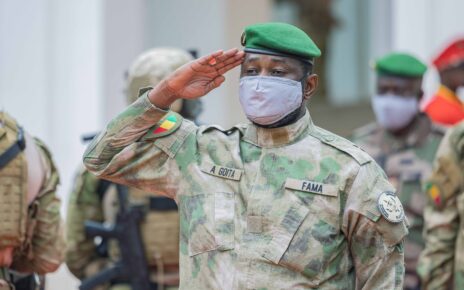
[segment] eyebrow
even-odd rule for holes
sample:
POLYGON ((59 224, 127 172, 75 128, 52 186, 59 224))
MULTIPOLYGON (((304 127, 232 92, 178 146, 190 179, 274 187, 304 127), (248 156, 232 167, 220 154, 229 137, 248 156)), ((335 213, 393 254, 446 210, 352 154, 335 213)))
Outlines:
MULTIPOLYGON (((277 63, 289 64, 288 63, 286 60, 281 58, 271 57, 271 61, 277 63)), ((247 60, 249 62, 251 62, 259 60, 259 56, 250 56, 252 57, 248 57, 247 60)))
POLYGON ((274 62, 286 64, 288 64, 288 63, 285 59, 279 58, 271 58, 271 61, 274 62))

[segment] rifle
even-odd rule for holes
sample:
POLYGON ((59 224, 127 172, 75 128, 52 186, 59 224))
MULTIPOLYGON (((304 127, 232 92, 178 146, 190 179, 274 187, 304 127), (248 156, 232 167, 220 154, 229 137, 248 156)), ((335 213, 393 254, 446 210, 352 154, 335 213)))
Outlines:
POLYGON ((116 222, 114 225, 106 226, 102 224, 90 221, 85 222, 86 235, 93 238, 98 236, 104 239, 117 239, 120 250, 121 259, 112 266, 103 270, 95 276, 83 280, 79 288, 81 290, 89 290, 101 284, 116 280, 124 280, 129 281, 133 290, 150 290, 150 282, 148 268, 140 231, 140 222, 145 217, 146 211, 146 206, 139 204, 128 204, 128 188, 122 185, 116 184, 119 202, 119 211, 116 217, 116 222))

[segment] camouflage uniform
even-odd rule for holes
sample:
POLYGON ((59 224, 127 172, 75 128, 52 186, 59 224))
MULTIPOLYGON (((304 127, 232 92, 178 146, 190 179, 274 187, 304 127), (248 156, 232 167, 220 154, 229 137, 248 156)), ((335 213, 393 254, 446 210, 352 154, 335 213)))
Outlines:
MULTIPOLYGON (((42 275, 55 271, 63 261, 65 248, 63 229, 60 214, 60 200, 55 194, 60 179, 50 153, 44 144, 38 139, 33 139, 26 136, 26 146, 36 146, 39 160, 44 176, 38 185, 38 191, 34 198, 28 204, 27 178, 28 166, 33 166, 29 162, 28 156, 23 152, 19 154, 4 167, 0 169, 0 236, 1 248, 12 245, 11 236, 6 237, 5 233, 16 227, 12 223, 18 222, 20 236, 14 248, 12 265, 7 269, 0 267, 0 280, 10 281, 8 272, 25 273, 36 273, 42 275), (20 198, 12 196, 19 189, 20 198), (16 217, 17 212, 20 216, 16 217)), ((14 140, 18 128, 15 121, 5 113, 0 113, 0 142, 4 150, 3 142, 14 140)), ((0 289, 12 289, 13 285, 5 286, 0 285, 0 289)))
POLYGON ((372 156, 385 171, 390 181, 397 189, 398 195, 403 205, 410 224, 409 229, 409 234, 405 240, 405 257, 406 269, 405 286, 413 289, 419 285, 419 278, 416 273, 417 261, 420 253, 425 245, 422 237, 423 223, 423 211, 427 198, 422 189, 422 184, 431 175, 433 159, 443 136, 444 130, 431 123, 425 115, 421 114, 406 134, 399 139, 377 124, 373 123, 356 130, 350 139, 372 156))
MULTIPOLYGON (((116 192, 112 186, 107 192, 98 192, 102 181, 83 168, 81 168, 74 182, 74 188, 69 201, 67 224, 68 247, 66 257, 66 263, 71 272, 79 279, 84 279, 92 276, 119 259, 118 245, 112 241, 109 245, 109 257, 103 257, 98 254, 94 239, 86 237, 84 224, 87 220, 110 223, 114 222, 118 207, 116 192)), ((141 225, 141 233, 148 263, 151 268, 152 281, 163 281, 168 285, 178 285, 179 241, 179 225, 178 212, 174 211, 161 212, 149 211, 141 225)), ((157 84, 160 80, 179 67, 192 59, 188 53, 180 49, 168 48, 157 48, 146 52, 139 56, 130 67, 127 84, 128 102, 135 102, 139 88, 157 84)), ((201 103, 193 101, 181 103, 181 113, 191 118, 195 118, 201 111, 201 103)), ((147 202, 148 198, 154 195, 131 188, 129 194, 132 202, 147 202)), ((121 285, 117 285, 118 289, 130 289, 121 285)), ((108 285, 98 288, 101 289, 108 289, 108 285)))
POLYGON ((428 192, 429 200, 424 212, 425 226, 425 248, 419 259, 418 271, 423 283, 423 289, 452 289, 453 280, 454 276, 454 289, 464 289, 464 171, 464 122, 462 122, 447 133, 439 147, 434 163, 433 172, 426 187, 428 192))
POLYGON ((178 203, 180 214, 180 289, 402 289, 404 262, 402 241, 407 233, 405 221, 388 222, 379 211, 376 201, 381 192, 394 191, 382 171, 368 155, 346 140, 313 125, 308 112, 297 122, 281 128, 265 129, 250 124, 238 125, 226 131, 216 126, 197 126, 173 112, 167 112, 153 106, 148 99, 146 91, 144 95, 113 120, 104 131, 89 146, 84 156, 84 163, 90 171, 101 177, 173 198, 178 203))

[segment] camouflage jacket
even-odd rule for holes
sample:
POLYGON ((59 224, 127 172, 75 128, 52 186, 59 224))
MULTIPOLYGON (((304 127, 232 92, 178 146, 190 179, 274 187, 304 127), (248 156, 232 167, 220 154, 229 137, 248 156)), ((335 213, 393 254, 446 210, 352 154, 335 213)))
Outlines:
POLYGON ((422 235, 423 225, 423 212, 427 199, 426 195, 423 191, 423 183, 430 176, 434 157, 445 130, 433 124, 426 115, 421 114, 416 120, 409 132, 400 138, 396 137, 375 123, 370 124, 355 131, 351 140, 372 156, 385 171, 390 181, 397 189, 398 195, 403 205, 410 224, 409 234, 405 240, 405 255, 406 271, 405 286, 412 288, 417 287, 419 280, 416 271, 418 257, 424 246, 422 235))
POLYGON ((454 279, 454 289, 464 289, 464 162, 464 122, 462 122, 447 133, 439 147, 434 163, 433 172, 426 186, 429 200, 424 213, 425 223, 425 248, 420 257, 418 271, 423 283, 423 289, 450 289, 454 279))
POLYGON ((81 169, 75 181, 73 190, 69 199, 66 222, 67 224, 67 229, 66 233, 67 237, 68 245, 66 253, 66 263, 69 269, 77 278, 82 279, 95 274, 103 268, 107 263, 107 259, 101 257, 97 254, 96 247, 93 238, 87 238, 85 233, 84 222, 90 220, 97 222, 104 222, 101 197, 96 193, 99 183, 99 179, 84 169, 81 169), (84 194, 88 192, 92 194, 84 194))
MULTIPOLYGON (((89 146, 84 156, 84 163, 90 171, 101 177, 174 198, 180 207, 180 289, 299 289, 306 288, 331 289, 402 289, 404 262, 402 241, 407 233, 406 222, 400 218, 397 223, 388 222, 378 209, 377 200, 381 193, 394 190, 383 172, 369 156, 348 141, 313 125, 308 112, 296 123, 281 128, 263 129, 250 124, 237 126, 226 131, 214 126, 196 126, 175 113, 163 111, 152 106, 146 94, 109 123, 106 129, 89 146)), ((392 210, 402 213, 400 201, 392 210)))

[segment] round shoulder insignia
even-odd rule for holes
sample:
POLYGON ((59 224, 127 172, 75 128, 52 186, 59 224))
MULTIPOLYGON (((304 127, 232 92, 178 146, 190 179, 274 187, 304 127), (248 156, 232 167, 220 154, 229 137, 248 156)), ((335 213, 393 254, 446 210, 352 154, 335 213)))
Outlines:
POLYGON ((404 216, 405 216, 403 207, 399 199, 394 192, 386 191, 380 194, 377 201, 377 206, 379 210, 385 219, 390 222, 394 223, 398 223, 404 220, 404 216))

